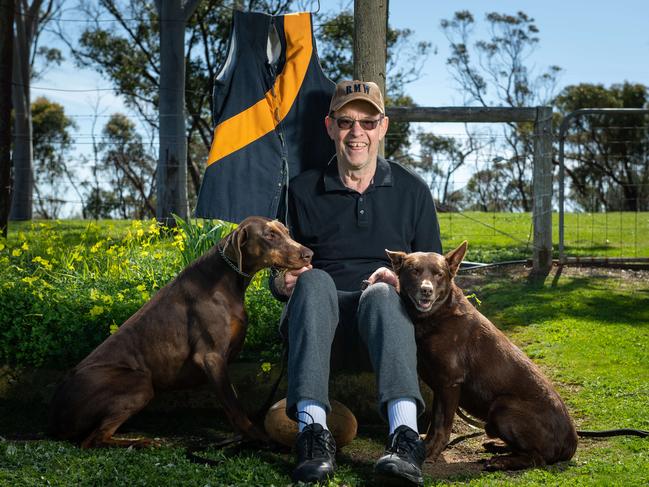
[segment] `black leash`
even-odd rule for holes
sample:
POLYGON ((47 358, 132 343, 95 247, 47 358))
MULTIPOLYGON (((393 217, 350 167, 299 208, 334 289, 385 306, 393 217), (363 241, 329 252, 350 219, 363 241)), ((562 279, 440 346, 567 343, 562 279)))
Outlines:
POLYGON ((649 431, 644 430, 630 429, 625 428, 621 429, 603 430, 591 431, 587 431, 577 430, 578 437, 603 437, 624 436, 628 436, 649 437, 649 431))
MULTIPOLYGON (((213 460, 196 454, 206 451, 208 448, 217 450, 232 447, 243 447, 248 444, 259 444, 253 440, 248 440, 240 433, 229 438, 223 439, 215 443, 212 443, 207 446, 203 446, 192 448, 187 448, 185 454, 188 460, 194 463, 205 464, 212 466, 218 466, 222 461, 213 460)), ((288 348, 285 344, 283 348, 280 373, 272 387, 268 397, 258 412, 251 417, 254 423, 263 425, 263 421, 267 412, 274 403, 274 399, 287 365, 288 348)))
POLYGON ((271 389, 271 391, 267 399, 260 409, 253 417, 253 422, 260 423, 263 425, 263 421, 267 413, 270 408, 274 403, 275 396, 278 389, 286 368, 288 359, 288 347, 286 343, 284 343, 281 361, 281 367, 279 375, 271 389))

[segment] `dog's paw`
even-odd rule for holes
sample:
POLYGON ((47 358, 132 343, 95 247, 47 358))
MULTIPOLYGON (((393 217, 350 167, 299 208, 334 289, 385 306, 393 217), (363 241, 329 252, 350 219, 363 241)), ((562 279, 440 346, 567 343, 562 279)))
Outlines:
POLYGON ((495 440, 491 440, 485 441, 482 445, 485 450, 490 453, 508 453, 512 451, 510 446, 502 440, 497 439, 495 440))
POLYGON ((503 461, 503 457, 493 457, 484 461, 484 469, 487 471, 499 471, 508 469, 506 463, 508 462, 503 461))

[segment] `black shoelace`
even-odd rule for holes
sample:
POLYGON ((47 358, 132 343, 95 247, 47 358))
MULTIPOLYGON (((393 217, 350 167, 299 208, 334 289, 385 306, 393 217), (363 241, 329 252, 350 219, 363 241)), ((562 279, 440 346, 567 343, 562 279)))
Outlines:
POLYGON ((396 454, 401 458, 405 457, 410 460, 413 460, 419 463, 423 462, 424 458, 421 453, 424 453, 422 448, 418 448, 418 442, 419 438, 414 431, 411 433, 407 430, 403 430, 395 433, 392 438, 390 444, 386 450, 389 453, 396 454))
MULTIPOLYGON (((303 429, 300 435, 300 442, 304 442, 305 446, 305 454, 307 458, 318 458, 332 455, 336 448, 334 440, 331 434, 324 434, 324 429, 319 435, 314 431, 313 427, 303 429)), ((297 421, 306 425, 315 424, 311 415, 305 411, 300 412, 309 416, 312 422, 308 423, 298 417, 297 421)))

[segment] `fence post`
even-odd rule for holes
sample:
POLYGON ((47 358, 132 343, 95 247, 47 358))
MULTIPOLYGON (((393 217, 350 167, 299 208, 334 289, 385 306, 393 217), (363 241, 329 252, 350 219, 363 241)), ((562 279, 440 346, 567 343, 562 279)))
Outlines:
MULTIPOLYGON (((376 82, 385 98, 386 78, 387 38, 388 8, 388 0, 354 0, 354 29, 353 52, 353 75, 354 79, 365 81, 371 81, 376 82)), ((384 139, 379 146, 379 155, 384 156, 384 139)))
POLYGON ((552 107, 537 107, 537 116, 535 121, 534 134, 533 199, 533 263, 532 275, 539 277, 548 276, 552 263, 552 196, 553 170, 552 165, 552 107))

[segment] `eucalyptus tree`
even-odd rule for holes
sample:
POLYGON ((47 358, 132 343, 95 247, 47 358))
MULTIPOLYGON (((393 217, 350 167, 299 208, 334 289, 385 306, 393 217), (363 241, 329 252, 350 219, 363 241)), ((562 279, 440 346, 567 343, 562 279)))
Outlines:
MULTIPOLYGON (((574 118, 568 131, 565 143, 565 169, 569 179, 570 197, 581 209, 588 211, 649 211, 649 115, 612 115, 583 116, 574 118)), ((565 87, 556 99, 556 104, 561 114, 565 115, 580 108, 602 107, 617 108, 649 108, 649 88, 643 84, 626 82, 606 87, 600 84, 584 83, 565 87)))
POLYGON ((38 97, 31 105, 33 132, 34 181, 33 186, 36 197, 34 201, 34 212, 37 217, 48 219, 58 218, 66 202, 61 195, 61 187, 64 182, 70 185, 72 189, 83 205, 83 196, 78 186, 76 178, 71 168, 67 163, 73 144, 71 130, 76 128, 74 121, 65 114, 64 107, 60 104, 52 102, 44 97, 38 97))
MULTIPOLYGON (((449 42, 451 53, 447 60, 447 66, 459 90, 464 96, 466 105, 528 107, 548 104, 553 99, 560 70, 559 66, 551 66, 538 75, 529 63, 530 56, 540 41, 538 28, 531 17, 520 11, 513 15, 491 12, 485 18, 488 34, 486 38, 474 40, 476 23, 474 16, 468 10, 456 11, 453 18, 441 20, 441 27, 449 42)), ((502 168, 516 192, 519 210, 531 211, 531 169, 534 139, 531 123, 507 123, 502 134, 502 151, 507 154, 506 163, 502 168)))

